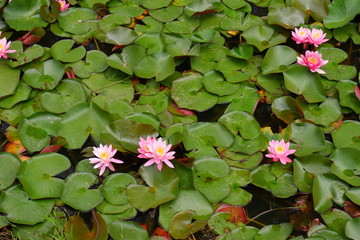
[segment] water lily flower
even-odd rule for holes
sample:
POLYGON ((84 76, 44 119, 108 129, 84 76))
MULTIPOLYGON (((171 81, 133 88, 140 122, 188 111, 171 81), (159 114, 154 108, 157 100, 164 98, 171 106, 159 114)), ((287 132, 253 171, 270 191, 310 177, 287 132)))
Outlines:
MULTIPOLYGON (((1 40, 0 38, 0 58, 6 58, 4 59, 8 58, 7 53, 12 53, 17 51, 15 50, 9 50, 9 49, 11 42, 10 40, 8 43, 6 38, 2 38, 1 40)), ((1 36, 1 31, 0 34, 1 36)))
POLYGON ((97 158, 90 158, 90 163, 95 164, 94 169, 100 168, 100 171, 99 176, 101 176, 104 172, 106 168, 108 168, 113 171, 115 171, 114 167, 112 163, 123 163, 123 161, 119 160, 112 157, 116 154, 117 150, 112 148, 112 145, 103 145, 101 143, 99 148, 95 147, 93 148, 93 152, 96 157, 97 158))
POLYGON ((292 38, 297 44, 306 43, 308 42, 308 35, 310 32, 310 30, 306 28, 300 27, 299 29, 297 28, 294 29, 296 30, 291 32, 292 36, 292 38))
POLYGON ((276 140, 272 140, 269 142, 268 151, 271 153, 269 154, 264 155, 269 158, 273 158, 273 161, 278 161, 279 159, 281 163, 284 164, 288 163, 293 161, 288 157, 287 156, 294 153, 296 150, 289 149, 290 143, 291 142, 285 142, 282 138, 281 141, 276 140))
POLYGON ((308 31, 307 36, 307 41, 311 44, 312 44, 316 47, 321 44, 329 40, 329 39, 324 38, 326 37, 326 33, 322 33, 324 32, 320 29, 315 29, 315 28, 310 31, 308 31))
POLYGON ((63 11, 69 8, 70 4, 65 1, 67 0, 55 0, 60 4, 61 8, 60 10, 63 11))
POLYGON ((307 50, 304 55, 299 56, 301 57, 297 57, 297 63, 301 65, 309 67, 310 71, 313 72, 317 72, 321 74, 325 74, 325 71, 321 70, 320 67, 328 63, 328 60, 324 60, 322 59, 322 55, 317 51, 311 51, 307 50))
POLYGON ((163 142, 162 138, 156 139, 148 136, 146 140, 142 138, 140 138, 140 140, 139 144, 140 148, 138 150, 140 154, 138 156, 139 158, 143 158, 150 159, 143 165, 145 166, 149 166, 153 164, 156 164, 159 171, 161 171, 164 163, 170 167, 170 168, 174 168, 173 164, 169 161, 174 158, 175 151, 169 151, 172 146, 171 144, 167 144, 165 140, 163 142))

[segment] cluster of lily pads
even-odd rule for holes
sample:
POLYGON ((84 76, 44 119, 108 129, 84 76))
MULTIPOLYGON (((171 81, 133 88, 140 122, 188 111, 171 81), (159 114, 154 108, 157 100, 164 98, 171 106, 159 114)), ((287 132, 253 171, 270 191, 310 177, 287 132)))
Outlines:
POLYGON ((359 61, 356 57, 359 51, 360 37, 359 28, 360 0, 55 0, 0 0, 0 73, 0 120, 10 125, 5 133, 9 142, 0 154, 0 227, 11 231, 15 239, 53 239, 57 233, 69 239, 157 239, 184 239, 205 230, 222 240, 239 239, 357 239, 360 234, 360 121, 359 61), (287 199, 297 195, 307 196, 315 214, 298 226, 289 222, 275 222, 263 227, 254 224, 250 215, 239 221, 232 211, 251 202, 253 195, 246 189, 249 184, 270 192, 275 199, 287 199), (136 217, 151 212, 155 217, 155 226, 149 226, 136 217), (299 229, 306 231, 297 235, 299 229))

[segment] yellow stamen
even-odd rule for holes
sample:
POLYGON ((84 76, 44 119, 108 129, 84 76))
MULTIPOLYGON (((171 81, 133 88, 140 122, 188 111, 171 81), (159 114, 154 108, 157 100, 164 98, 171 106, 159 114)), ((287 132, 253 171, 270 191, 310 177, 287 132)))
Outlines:
POLYGON ((320 34, 317 32, 315 33, 314 34, 313 32, 312 37, 316 38, 320 38, 320 34))
POLYGON ((284 148, 283 146, 279 145, 277 145, 275 149, 277 153, 283 153, 285 149, 284 148))
POLYGON ((4 44, 0 43, 0 49, 2 49, 6 46, 4 44))
POLYGON ((306 60, 309 60, 307 61, 311 63, 314 64, 318 63, 318 59, 314 57, 310 57, 306 60))
POLYGON ((165 151, 165 149, 161 147, 157 147, 156 149, 156 153, 161 156, 164 155, 165 151))
POLYGON ((100 158, 103 159, 108 159, 109 156, 107 152, 103 152, 100 154, 100 158))

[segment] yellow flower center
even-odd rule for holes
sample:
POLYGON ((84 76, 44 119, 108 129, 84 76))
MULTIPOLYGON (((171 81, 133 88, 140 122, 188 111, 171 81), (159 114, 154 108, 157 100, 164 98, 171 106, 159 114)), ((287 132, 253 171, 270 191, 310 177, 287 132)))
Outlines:
POLYGON ((156 153, 161 156, 165 154, 165 149, 161 147, 157 147, 156 149, 156 153))
POLYGON ((283 153, 285 150, 283 146, 281 145, 277 145, 275 149, 277 153, 283 153))
POLYGON ((306 31, 300 31, 299 34, 301 36, 305 36, 306 35, 306 31))
POLYGON ((109 156, 107 152, 103 152, 100 154, 100 158, 104 160, 109 158, 109 156))
POLYGON ((320 36, 321 38, 320 33, 316 32, 312 34, 312 37, 315 38, 320 38, 320 36))
POLYGON ((318 59, 314 57, 310 57, 306 60, 309 60, 307 61, 311 63, 314 64, 318 63, 318 59))
POLYGON ((0 43, 0 49, 2 49, 6 46, 4 44, 0 43))

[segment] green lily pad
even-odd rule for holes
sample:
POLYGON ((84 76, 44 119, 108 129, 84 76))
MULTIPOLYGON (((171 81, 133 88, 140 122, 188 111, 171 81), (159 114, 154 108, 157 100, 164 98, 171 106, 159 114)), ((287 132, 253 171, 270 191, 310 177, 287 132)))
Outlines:
POLYGON ((63 78, 65 66, 62 63, 56 60, 52 59, 51 59, 44 62, 40 65, 35 68, 31 68, 26 70, 23 77, 25 83, 34 88, 50 90, 54 89, 58 84, 61 79, 63 78))
POLYGON ((268 16, 268 20, 269 24, 273 24, 282 26, 283 27, 288 29, 292 29, 297 26, 304 24, 305 20, 305 13, 300 11, 297 9, 292 7, 288 7, 282 8, 283 7, 279 7, 277 8, 270 8, 269 11, 268 16))
POLYGON ((15 50, 17 51, 13 53, 9 53, 8 56, 13 60, 9 60, 9 65, 14 68, 15 67, 21 66, 25 64, 29 63, 35 60, 36 59, 43 57, 46 52, 45 48, 37 44, 35 44, 28 48, 27 47, 25 51, 24 52, 22 42, 18 41, 11 42, 10 49, 15 50))
POLYGON ((183 14, 175 21, 168 22, 165 24, 165 28, 169 31, 175 33, 184 34, 188 34, 193 32, 201 23, 201 17, 199 16, 195 16, 191 17, 191 18, 183 14))
POLYGON ((136 184, 136 179, 129 174, 123 173, 115 173, 105 178, 102 189, 101 189, 105 199, 110 203, 116 205, 122 205, 128 203, 125 190, 129 184, 136 184))
POLYGON ((221 151, 222 157, 229 165, 234 167, 246 169, 251 169, 257 167, 263 159, 263 155, 260 151, 253 154, 246 154, 242 153, 232 152, 225 148, 217 148, 220 153, 221 151))
POLYGON ((92 135, 94 139, 98 141, 101 133, 110 123, 110 117, 108 113, 100 109, 96 104, 90 103, 84 103, 76 105, 72 108, 64 115, 63 119, 60 124, 58 130, 58 134, 66 139, 67 143, 66 146, 69 148, 80 148, 87 139, 90 134, 92 135), (77 135, 74 134, 75 128, 77 135))
POLYGON ((352 219, 351 216, 346 213, 346 212, 339 209, 334 208, 330 210, 321 214, 322 219, 323 219, 328 227, 333 231, 337 232, 339 235, 344 236, 345 234, 345 227, 347 222, 351 219, 352 219))
POLYGON ((229 185, 231 190, 230 194, 225 198, 221 201, 224 203, 237 206, 244 205, 250 202, 252 198, 252 194, 241 188, 243 186, 245 186, 252 182, 251 175, 249 171, 248 170, 231 167, 230 170, 230 174, 226 177, 226 181, 229 185))
POLYGON ((43 93, 40 97, 40 101, 41 107, 45 110, 49 112, 56 113, 63 113, 68 111, 69 109, 78 104, 86 101, 87 97, 87 94, 84 89, 82 83, 76 80, 68 79, 64 79, 56 88, 56 89, 51 92, 47 92, 43 93))
POLYGON ((360 150, 349 148, 338 148, 333 151, 330 157, 330 158, 333 162, 332 166, 331 167, 331 172, 333 173, 340 178, 353 186, 360 186, 360 178, 359 174, 360 170, 360 165, 358 161, 357 160, 360 153, 360 150))
POLYGON ((101 30, 105 33, 106 33, 122 25, 126 25, 131 23, 131 18, 128 16, 127 16, 120 14, 111 14, 104 16, 99 22, 99 26, 101 30))
POLYGON ((286 240, 289 236, 291 233, 293 229, 293 225, 289 223, 282 223, 280 224, 268 225, 259 230, 255 236, 255 239, 258 240, 265 240, 275 238, 281 240, 286 240))
POLYGON ((9 109, 13 107, 16 104, 22 101, 24 101, 28 99, 30 95, 32 88, 25 84, 24 82, 20 81, 13 95, 3 98, 0 101, 0 107, 9 109))
POLYGON ((359 112, 360 114, 360 102, 358 98, 357 98, 355 94, 355 90, 354 90, 357 85, 357 83, 353 81, 349 80, 342 80, 340 81, 339 81, 336 87, 338 89, 339 93, 340 105, 351 108, 354 111, 358 114, 359 112))
MULTIPOLYGON (((146 33, 142 35, 138 38, 134 44, 135 46, 139 45, 145 48, 148 55, 151 54, 162 52, 164 52, 164 49, 165 45, 163 36, 165 36, 157 32, 153 33, 146 33)), ((178 38, 181 39, 183 38, 178 38)))
POLYGON ((305 156, 315 152, 321 151, 325 149, 325 137, 323 131, 317 126, 308 122, 304 122, 302 123, 292 123, 291 126, 291 140, 292 140, 299 145, 299 148, 297 148, 295 153, 294 154, 299 157, 305 156))
POLYGON ((208 220, 213 213, 211 206, 204 196, 199 192, 195 190, 189 189, 180 190, 177 198, 171 201, 160 206, 159 221, 161 225, 165 230, 169 230, 171 227, 171 220, 175 217, 177 213, 184 211, 190 211, 194 212, 193 219, 199 221, 204 221, 208 220))
POLYGON ((103 197, 101 193, 100 189, 88 189, 93 185, 97 183, 97 176, 91 173, 72 173, 65 179, 64 183, 64 187, 61 196, 61 200, 66 204, 76 209, 83 211, 88 211, 95 207, 103 201, 103 197))
POLYGON ((131 45, 126 47, 125 47, 121 53, 122 54, 113 54, 109 56, 107 60, 107 64, 112 67, 120 70, 132 76, 134 67, 143 56, 145 56, 145 49, 141 46, 135 45, 131 45))
POLYGON ((294 169, 293 173, 294 175, 294 184, 298 187, 300 191, 305 192, 312 192, 313 180, 316 175, 318 175, 330 172, 330 160, 326 157, 322 157, 316 154, 312 154, 303 157, 299 157, 295 159, 293 163, 294 169))
POLYGON ((210 71, 203 76, 202 82, 207 92, 215 94, 220 96, 233 94, 234 93, 238 90, 239 90, 239 85, 227 82, 224 78, 220 73, 214 71, 210 71))
POLYGON ((248 60, 252 57, 253 53, 254 50, 252 46, 247 44, 242 44, 244 45, 240 45, 238 48, 234 48, 229 51, 228 55, 233 57, 243 59, 248 60))
POLYGON ((133 239, 142 240, 147 240, 149 239, 148 234, 146 230, 136 223, 129 221, 125 221, 117 220, 119 221, 112 222, 109 226, 109 235, 115 240, 133 239))
POLYGON ((336 28, 344 26, 346 24, 354 18, 360 11, 360 2, 359 0, 349 1, 342 0, 338 0, 329 4, 328 9, 329 7, 329 11, 327 16, 323 19, 325 27, 328 28, 336 28))
POLYGON ((346 224, 345 229, 345 233, 346 237, 348 237, 352 239, 355 239, 359 236, 360 232, 359 228, 360 226, 360 218, 352 218, 354 219, 350 219, 346 224))
POLYGON ((328 14, 328 8, 327 10, 328 5, 326 1, 320 0, 315 1, 311 0, 294 0, 291 4, 291 6, 301 11, 307 15, 309 15, 318 22, 323 22, 323 20, 328 14))
MULTIPOLYGON (((246 68, 246 61, 239 59, 231 57, 225 57, 220 60, 219 60, 214 69, 220 71, 224 76, 227 82, 232 83, 236 83, 246 81, 250 78, 250 74, 247 72, 242 71, 246 68)), ((235 86, 237 85, 233 85, 231 86, 235 86)))
POLYGON ((20 71, 19 69, 14 69, 10 67, 9 66, 6 61, 0 61, 0 70, 2 74, 3 77, 0 78, 0 84, 7 87, 4 87, 0 88, 0 97, 8 96, 14 94, 19 83, 20 71))
POLYGON ((349 38, 351 38, 355 44, 360 44, 360 34, 357 29, 357 25, 355 23, 351 22, 348 23, 342 27, 334 29, 333 31, 334 35, 334 38, 338 41, 342 42, 346 42, 349 38))
POLYGON ((141 104, 150 104, 154 109, 156 113, 161 113, 165 111, 168 107, 169 103, 169 92, 162 91, 155 94, 156 95, 144 96, 144 95, 140 97, 138 103, 141 104))
POLYGON ((115 28, 106 33, 106 37, 105 42, 117 45, 128 45, 132 43, 137 37, 138 39, 138 34, 133 30, 129 28, 121 27, 122 26, 115 28))
POLYGON ((359 150, 360 150, 360 143, 359 139, 360 133, 360 127, 359 129, 360 123, 357 121, 349 120, 345 120, 347 121, 342 122, 341 126, 336 131, 332 132, 332 136, 334 144, 336 148, 353 148, 359 150))
POLYGON ((295 99, 289 96, 284 96, 276 99, 274 101, 271 107, 273 112, 274 112, 277 117, 285 122, 285 123, 290 124, 296 120, 297 119, 302 119, 304 114, 302 109, 298 103, 295 99))
POLYGON ((313 195, 314 205, 315 211, 322 213, 328 210, 333 205, 332 201, 340 205, 343 205, 345 201, 345 197, 344 195, 347 189, 349 188, 347 184, 342 181, 332 174, 326 173, 327 174, 322 174, 315 177, 313 185, 313 195))
POLYGON ((290 91, 299 95, 303 95, 306 101, 310 103, 319 102, 325 101, 326 97, 323 86, 320 80, 320 75, 315 73, 310 72, 307 67, 298 65, 294 65, 293 67, 283 72, 284 76, 285 83, 285 87, 290 91))
POLYGON ((52 177, 70 168, 71 164, 68 158, 62 155, 55 153, 46 153, 44 154, 37 155, 31 158, 22 163, 20 167, 18 172, 17 177, 23 186, 28 195, 31 199, 50 198, 55 198, 60 196, 63 186, 63 180, 58 178, 52 177))
POLYGON ((231 146, 234 140, 234 137, 231 133, 226 127, 221 124, 217 123, 205 122, 200 122, 187 126, 184 130, 184 138, 183 143, 187 151, 194 150, 187 156, 196 157, 206 156, 211 157, 209 156, 219 157, 218 153, 213 146, 222 147, 227 147, 231 146))
POLYGON ((47 217, 50 213, 53 208, 55 201, 54 199, 29 200, 27 193, 22 189, 21 185, 17 184, 12 186, 1 192, 0 197, 0 212, 7 214, 7 220, 14 223, 22 224, 33 225, 37 223, 45 221, 47 217))
MULTIPOLYGON (((134 28, 134 29, 136 32, 145 33, 157 33, 162 32, 163 27, 163 23, 150 16, 145 16, 141 21, 144 23, 142 24, 136 24, 134 28)), ((149 51, 148 53, 150 53, 149 51)))
MULTIPOLYGON (((191 57, 190 61, 192 69, 202 73, 204 74, 215 69, 215 67, 219 61, 225 57, 228 51, 228 49, 222 46, 211 47, 207 46, 202 46, 200 50, 200 52, 198 56, 191 57)), ((232 69, 238 70, 243 66, 239 65, 240 61, 235 61, 235 67, 232 67, 231 71, 234 72, 235 71, 232 69)), ((231 66, 231 64, 227 63, 226 63, 224 68, 221 69, 226 70, 225 66, 231 66)))
POLYGON ((141 166, 138 172, 149 187, 135 184, 128 186, 126 193, 129 201, 134 207, 142 211, 145 211, 151 208, 154 208, 173 199, 177 197, 178 191, 178 187, 179 179, 173 170, 165 166, 160 172, 156 166, 152 165, 147 167, 141 166), (140 199, 139 196, 143 196, 140 199))
POLYGON ((248 44, 253 45, 259 49, 259 51, 262 51, 272 46, 273 46, 286 42, 287 38, 287 37, 277 32, 276 31, 273 27, 265 25, 253 25, 248 28, 243 32, 242 36, 246 39, 247 43, 248 44))
POLYGON ((360 204, 360 188, 358 187, 353 187, 347 190, 345 195, 353 202, 358 205, 360 204))
POLYGON ((5 152, 1 153, 0 154, 0 162, 2 163, 0 166, 0 190, 2 190, 12 185, 16 177, 18 170, 20 166, 21 162, 15 155, 5 152))
POLYGON ((39 151, 50 144, 51 137, 48 135, 57 136, 57 129, 62 118, 49 113, 43 112, 39 112, 41 113, 36 113, 31 116, 20 123, 18 130, 19 138, 22 144, 25 148, 31 152, 39 151))
POLYGON ((239 134, 240 135, 245 139, 252 139, 256 137, 261 133, 259 124, 252 114, 242 111, 232 111, 227 113, 220 117, 218 121, 225 126, 235 135, 239 134))
POLYGON ((201 192, 211 203, 215 203, 220 201, 230 194, 230 186, 226 182, 224 177, 229 174, 230 170, 226 162, 219 158, 211 157, 204 157, 196 160, 192 168, 193 172, 194 185, 195 189, 201 192))
POLYGON ((169 228, 169 234, 176 239, 184 239, 186 238, 195 232, 199 231, 201 229, 206 226, 207 222, 205 221, 192 221, 195 216, 195 211, 185 210, 175 214, 174 216, 171 220, 169 228))
POLYGON ((138 213, 136 209, 133 207, 130 208, 124 212, 116 214, 104 214, 100 213, 100 214, 104 219, 106 221, 107 225, 109 225, 113 222, 120 220, 132 219, 132 218, 136 217, 137 213, 138 213))
POLYGON ((78 61, 84 57, 86 53, 84 46, 80 46, 73 49, 71 49, 73 46, 75 42, 74 40, 66 39, 59 41, 52 45, 50 49, 51 51, 51 55, 52 55, 54 59, 64 62, 74 62, 78 61))
POLYGON ((264 57, 262 67, 262 73, 265 75, 272 73, 279 73, 284 71, 287 70, 288 66, 294 62, 296 61, 297 54, 296 53, 293 49, 287 46, 280 45, 269 48, 264 57))
POLYGON ((68 32, 72 34, 82 34, 87 32, 91 29, 91 25, 95 24, 97 16, 96 12, 94 10, 86 8, 70 8, 65 11, 61 12, 61 13, 58 18, 59 24, 60 27, 66 32, 68 32))
POLYGON ((256 88, 252 85, 248 83, 243 83, 245 84, 241 84, 239 91, 231 95, 227 96, 219 97, 218 103, 226 103, 230 102, 230 103, 226 109, 225 112, 226 113, 233 111, 245 111, 251 114, 255 112, 258 102, 260 98, 259 94, 256 88))
POLYGON ((174 81, 172 85, 171 97, 176 103, 180 108, 193 109, 191 110, 203 111, 208 109, 214 106, 217 102, 217 96, 206 92, 202 91, 201 90, 203 86, 202 81, 202 76, 199 74, 192 74, 180 78, 174 81))
POLYGON ((186 56, 191 55, 190 52, 192 49, 192 41, 189 39, 181 37, 171 34, 164 34, 163 37, 165 45, 165 51, 174 57, 181 56, 186 56))
POLYGON ((75 75, 81 78, 86 78, 90 77, 91 74, 95 72, 97 73, 105 71, 108 66, 106 62, 107 56, 106 54, 100 51, 96 50, 92 50, 87 52, 85 61, 79 61, 75 63, 70 65, 73 68, 75 75))
POLYGON ((45 27, 49 24, 40 16, 40 8, 43 3, 49 5, 49 0, 19 0, 21 1, 12 2, 5 7, 3 12, 5 21, 9 26, 17 31, 29 31, 36 27, 45 27))
POLYGON ((129 203, 122 205, 114 205, 110 203, 105 200, 103 202, 96 206, 96 209, 100 212, 104 214, 120 214, 125 212, 134 207, 129 203))
POLYGON ((175 65, 174 61, 170 55, 166 53, 155 53, 150 55, 142 57, 139 61, 134 67, 134 73, 138 76, 142 78, 151 78, 155 77, 156 81, 161 81, 173 74, 175 70, 175 65))
POLYGON ((319 104, 306 104, 306 103, 302 101, 298 101, 304 112, 304 118, 309 120, 315 123, 316 124, 324 126, 329 126, 333 123, 337 121, 342 118, 341 108, 338 99, 334 97, 328 97, 324 102, 318 105, 319 104))

